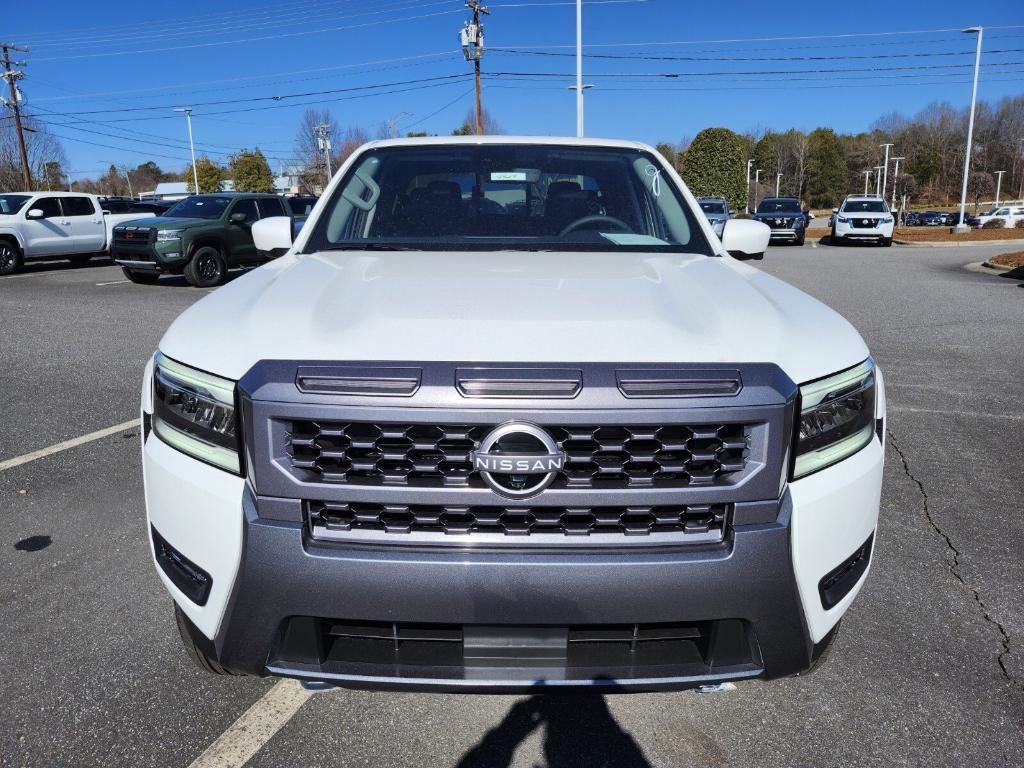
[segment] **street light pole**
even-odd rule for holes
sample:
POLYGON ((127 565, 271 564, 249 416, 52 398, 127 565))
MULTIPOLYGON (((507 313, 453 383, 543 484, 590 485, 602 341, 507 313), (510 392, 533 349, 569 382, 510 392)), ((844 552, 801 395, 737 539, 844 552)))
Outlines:
POLYGON ((576 0, 576 97, 577 119, 577 137, 584 137, 584 101, 582 71, 583 73, 582 56, 582 0, 576 0))
POLYGON ((748 158, 746 170, 746 187, 745 210, 746 214, 750 214, 750 173, 754 160, 748 158))
POLYGON ((754 203, 755 211, 757 206, 757 199, 759 179, 762 169, 756 169, 755 175, 754 188, 754 203))
POLYGON ((975 115, 978 79, 979 78, 980 62, 983 34, 983 28, 979 26, 962 30, 963 34, 977 33, 976 53, 968 128, 967 141, 964 162, 964 167, 959 215, 958 222, 956 226, 957 231, 967 231, 964 221, 969 173, 973 142, 973 131, 975 115))
POLYGON ((894 180, 892 196, 892 207, 896 208, 897 193, 897 189, 899 166, 900 161, 907 158, 900 156, 902 157, 893 157, 892 159, 895 163, 894 176, 894 180))
POLYGON ((884 200, 884 195, 887 188, 887 178, 889 159, 889 154, 890 148, 895 145, 891 143, 880 145, 885 151, 885 156, 883 170, 883 174, 881 188, 881 193, 884 200))
POLYGON ((781 173, 777 173, 776 188, 776 197, 779 197, 780 191, 780 186, 782 175, 781 173))
POLYGON ((191 119, 192 107, 185 107, 183 108, 174 108, 175 112, 185 113, 187 120, 191 155, 194 186, 194 193, 199 195, 199 188, 193 137, 191 119))
POLYGON ((882 169, 882 166, 875 166, 874 169, 876 173, 876 196, 881 196, 882 192, 882 177, 881 173, 882 169))
POLYGON ((994 205, 998 207, 1000 201, 1001 181, 1002 177, 1005 172, 1004 170, 994 172, 997 177, 997 180, 995 196, 995 201, 994 205))
POLYGON ((865 178, 864 196, 868 196, 869 185, 869 181, 871 172, 870 169, 863 171, 865 178))

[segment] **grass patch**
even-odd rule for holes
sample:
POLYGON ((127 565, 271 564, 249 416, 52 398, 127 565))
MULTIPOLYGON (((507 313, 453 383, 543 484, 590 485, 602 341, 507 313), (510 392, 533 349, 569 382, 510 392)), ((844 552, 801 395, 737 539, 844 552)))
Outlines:
POLYGON ((995 256, 988 259, 989 263, 995 264, 1001 266, 1012 268, 1024 267, 1024 251, 1017 251, 995 256))
POLYGON ((894 239, 910 242, 981 242, 993 240, 1024 240, 1024 228, 973 229, 965 233, 952 234, 947 227, 897 227, 894 233, 894 239))

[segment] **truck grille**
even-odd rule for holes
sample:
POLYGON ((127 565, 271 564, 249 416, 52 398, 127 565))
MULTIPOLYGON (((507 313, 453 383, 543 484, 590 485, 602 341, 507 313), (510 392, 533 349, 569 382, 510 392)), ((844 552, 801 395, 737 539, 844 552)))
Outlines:
MULTIPOLYGON (((292 469, 305 481, 367 486, 486 487, 471 463, 470 454, 494 425, 472 426, 296 420, 287 424, 286 447, 292 469)), ((598 488, 671 488, 720 485, 746 466, 750 432, 745 424, 714 424, 706 425, 622 426, 545 426, 568 458, 551 487, 575 489, 598 488)))
POLYGON ((548 534, 566 537, 602 536, 606 535, 652 537, 668 534, 682 535, 687 542, 718 542, 723 540, 730 506, 725 504, 705 505, 672 505, 637 507, 532 507, 412 505, 328 502, 312 501, 305 504, 307 523, 314 538, 351 540, 348 534, 354 531, 368 531, 399 535, 417 533, 439 534, 443 536, 491 534, 506 536, 525 536, 548 534))
POLYGON ((879 221, 878 219, 864 218, 855 218, 850 220, 853 228, 875 228, 879 221))

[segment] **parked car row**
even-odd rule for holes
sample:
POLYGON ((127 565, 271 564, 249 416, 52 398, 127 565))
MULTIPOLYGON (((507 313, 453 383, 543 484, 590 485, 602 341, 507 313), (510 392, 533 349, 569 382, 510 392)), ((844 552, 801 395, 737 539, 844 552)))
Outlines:
POLYGON ((146 201, 72 193, 36 192, 0 194, 0 276, 19 270, 27 260, 63 258, 81 264, 98 255, 109 254, 132 282, 152 284, 163 274, 182 274, 190 284, 206 288, 222 283, 230 268, 256 265, 279 254, 256 252, 250 226, 260 219, 275 216, 289 216, 297 232, 318 198, 311 196, 282 197, 275 194, 225 193, 194 195, 179 201, 146 201))

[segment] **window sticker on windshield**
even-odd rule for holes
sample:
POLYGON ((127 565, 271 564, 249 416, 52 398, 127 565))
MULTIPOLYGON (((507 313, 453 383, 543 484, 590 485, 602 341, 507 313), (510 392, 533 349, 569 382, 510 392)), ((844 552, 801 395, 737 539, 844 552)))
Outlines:
POLYGON ((651 192, 656 197, 660 197, 661 191, 661 186, 660 182, 661 170, 652 165, 648 165, 645 169, 646 175, 651 178, 651 192))
POLYGON ((509 171, 507 172, 492 172, 489 179, 493 182, 525 182, 528 180, 526 171, 509 171))

